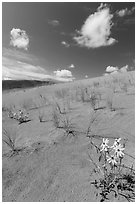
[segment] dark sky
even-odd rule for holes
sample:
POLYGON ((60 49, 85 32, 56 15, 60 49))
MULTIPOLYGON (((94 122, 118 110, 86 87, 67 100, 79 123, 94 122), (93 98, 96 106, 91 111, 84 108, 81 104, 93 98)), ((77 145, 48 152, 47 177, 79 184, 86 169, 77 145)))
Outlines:
POLYGON ((11 68, 9 60, 15 60, 35 66, 44 68, 47 74, 52 75, 54 70, 63 69, 71 71, 73 76, 77 79, 84 78, 86 74, 89 77, 94 77, 102 75, 104 73, 107 66, 122 67, 126 65, 130 67, 134 66, 135 42, 135 18, 134 3, 122 3, 118 2, 113 3, 109 2, 106 7, 109 9, 109 15, 108 12, 104 18, 107 22, 111 14, 111 27, 109 23, 103 24, 105 25, 99 23, 103 17, 99 19, 95 19, 96 23, 92 24, 93 21, 86 26, 82 34, 81 29, 85 22, 91 14, 95 16, 95 12, 102 12, 97 10, 101 3, 95 3, 91 2, 87 3, 78 2, 60 3, 50 3, 46 2, 38 3, 15 3, 10 3, 6 2, 2 4, 2 32, 3 54, 6 70, 11 68), (26 49, 10 43, 10 33, 13 28, 24 30, 29 39, 29 43, 26 49), (82 40, 88 39, 87 44, 82 44, 78 42, 79 37, 83 35, 82 40), (105 38, 103 34, 106 30, 102 27, 105 26, 110 32, 105 38), (109 38, 113 38, 114 42, 107 45, 107 41, 109 38), (105 39, 105 45, 103 45, 101 40, 105 39), (68 67, 73 64, 75 68, 70 68, 68 67), (91 35, 88 29, 92 29, 91 35), (24 56, 24 59, 16 56, 24 56), (97 23, 99 25, 97 29, 96 28, 97 23), (90 36, 86 37, 89 32, 90 36), (100 37, 97 39, 98 33, 100 37), (8 64, 6 64, 6 60, 8 60, 8 64), (107 26, 109 24, 109 29, 107 26))

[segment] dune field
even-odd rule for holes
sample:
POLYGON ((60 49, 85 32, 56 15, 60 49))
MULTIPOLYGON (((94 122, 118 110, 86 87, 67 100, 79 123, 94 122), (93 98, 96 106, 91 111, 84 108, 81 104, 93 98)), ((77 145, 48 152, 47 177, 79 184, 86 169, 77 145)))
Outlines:
POLYGON ((125 73, 118 73, 91 79, 84 79, 84 80, 26 89, 11 90, 7 92, 2 93, 2 137, 3 141, 2 146, 2 198, 4 202, 80 202, 115 201, 134 201, 134 180, 135 158, 135 75, 134 71, 130 71, 125 73), (121 155, 115 159, 113 163, 109 158, 114 141, 119 141, 121 145, 121 155), (124 183, 129 184, 128 188, 124 186, 124 183), (108 147, 108 152, 104 149, 108 147), (102 183, 106 180, 106 184, 102 183))

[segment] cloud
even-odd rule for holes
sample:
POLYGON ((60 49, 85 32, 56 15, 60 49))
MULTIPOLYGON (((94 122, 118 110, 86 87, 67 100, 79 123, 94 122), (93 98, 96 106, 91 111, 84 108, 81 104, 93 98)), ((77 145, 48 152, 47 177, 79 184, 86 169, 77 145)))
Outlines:
POLYGON ((70 47, 70 44, 64 41, 62 41, 61 44, 67 48, 70 47))
POLYGON ((108 73, 104 73, 103 76, 108 76, 109 74, 108 73))
POLYGON ((54 74, 58 77, 72 77, 72 72, 68 70, 64 69, 62 70, 60 70, 54 71, 54 74))
POLYGON ((61 72, 59 75, 58 71, 56 75, 50 74, 48 74, 46 70, 43 67, 37 66, 19 61, 7 58, 8 57, 3 57, 2 60, 2 79, 5 80, 48 80, 48 79, 60 81, 65 82, 73 81, 74 77, 70 77, 73 75, 68 73, 69 72, 68 70, 61 70, 61 72), (68 71, 68 72, 64 72, 67 71, 68 71))
POLYGON ((49 75, 47 75, 43 73, 38 73, 34 71, 33 72, 28 70, 23 70, 11 68, 12 67, 3 66, 2 69, 2 77, 3 79, 7 78, 7 79, 9 78, 13 80, 45 80, 49 78, 51 78, 51 76, 49 75))
POLYGON ((49 24, 55 27, 60 25, 60 22, 57 20, 48 20, 48 24, 49 24))
POLYGON ((11 78, 7 77, 3 77, 2 80, 13 80, 11 78))
MULTIPOLYGON (((5 80, 24 80, 22 79, 31 80, 48 80, 48 79, 60 81, 64 82, 68 82, 73 80, 74 78, 72 77, 68 77, 68 78, 57 76, 54 74, 46 70, 45 67, 38 66, 38 60, 35 60, 35 56, 29 54, 16 50, 14 50, 3 48, 2 65, 2 79, 5 80)), ((69 74, 67 75, 69 76, 69 74)), ((47 68, 48 70, 48 67, 47 68)))
POLYGON ((126 71, 130 70, 128 65, 126 65, 124 66, 120 68, 119 69, 116 65, 116 67, 112 66, 108 66, 106 69, 106 72, 109 72, 102 75, 106 76, 110 74, 123 73, 128 72, 126 71))
POLYGON ((58 70, 53 72, 56 78, 58 78, 63 81, 63 80, 68 81, 72 81, 76 78, 74 78, 71 71, 64 69, 60 70, 58 70))
POLYGON ((112 72, 111 71, 110 75, 116 74, 120 71, 116 70, 112 72))
POLYGON ((5 48, 2 48, 2 55, 3 57, 7 57, 9 59, 13 59, 19 61, 21 61, 33 64, 36 63, 34 64, 38 64, 39 60, 37 57, 27 52, 21 50, 13 49, 7 48, 9 49, 5 48))
POLYGON ((2 66, 3 64, 2 70, 2 74, 3 78, 9 78, 17 80, 15 79, 30 79, 28 80, 34 79, 43 80, 51 76, 49 75, 47 75, 47 73, 45 69, 39 66, 37 66, 30 64, 19 61, 12 59, 6 58, 8 57, 3 57, 2 60, 2 66))
POLYGON ((135 7, 130 8, 132 9, 127 9, 127 8, 119 10, 120 11, 116 11, 116 15, 120 17, 123 17, 128 15, 132 15, 135 9, 135 7))
POLYGON ((128 65, 124 65, 126 66, 121 67, 119 71, 123 73, 128 71, 128 67, 129 69, 128 65))
POLYGON ((76 41, 78 45, 82 47, 93 48, 97 48, 103 46, 108 46, 112 45, 118 41, 111 37, 110 36, 111 32, 111 28, 113 25, 112 20, 113 16, 114 15, 110 14, 110 10, 107 6, 106 4, 101 4, 95 13, 90 15, 86 20, 80 31, 77 31, 77 35, 74 37, 72 38, 76 41))
POLYGON ((106 69, 106 72, 111 73, 115 71, 118 71, 118 67, 110 66, 109 65, 106 69))
POLYGON ((68 67, 71 69, 75 68, 75 66, 76 65, 72 64, 68 67))
POLYGON ((13 28, 10 33, 10 45, 14 47, 21 48, 25 50, 27 50, 29 45, 29 38, 27 34, 26 35, 26 31, 19 29, 17 29, 13 28))

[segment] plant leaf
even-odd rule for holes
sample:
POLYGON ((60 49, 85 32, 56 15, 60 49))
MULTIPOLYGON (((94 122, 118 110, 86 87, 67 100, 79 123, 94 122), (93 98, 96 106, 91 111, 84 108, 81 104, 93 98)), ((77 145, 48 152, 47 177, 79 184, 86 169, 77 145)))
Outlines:
POLYGON ((102 153, 99 157, 99 162, 100 162, 102 158, 102 153))

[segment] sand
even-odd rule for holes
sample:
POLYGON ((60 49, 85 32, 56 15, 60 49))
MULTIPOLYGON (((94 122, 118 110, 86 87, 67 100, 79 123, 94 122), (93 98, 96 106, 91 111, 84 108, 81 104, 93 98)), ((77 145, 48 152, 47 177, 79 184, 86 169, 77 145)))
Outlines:
MULTIPOLYGON (((89 87, 93 80, 88 79, 83 81, 66 84, 61 84, 44 87, 12 91, 3 93, 3 107, 7 107, 9 108, 15 106, 14 111, 25 106, 29 114, 30 122, 19 124, 17 120, 9 118, 6 110, 2 112, 3 128, 9 130, 13 137, 16 137, 16 146, 21 149, 18 153, 12 155, 9 147, 4 142, 2 151, 3 155, 2 160, 2 176, 3 180, 2 185, 2 200, 8 202, 62 202, 95 202, 100 201, 100 197, 96 195, 97 191, 91 183, 94 179, 92 172, 94 168, 94 164, 90 160, 88 155, 90 154, 95 158, 94 152, 91 147, 90 138, 86 136, 87 129, 91 118, 95 114, 89 102, 83 102, 78 99, 71 97, 69 110, 67 110, 63 117, 66 115, 71 118, 75 128, 75 135, 69 134, 68 136, 62 128, 55 128, 52 119, 53 108, 52 101, 55 102, 55 99, 61 104, 63 100, 55 95, 56 90, 67 89, 69 94, 73 89, 74 94, 77 86, 89 87), (44 113, 43 122, 39 121, 40 112, 44 113), (40 94, 46 97, 46 100, 40 97, 40 94), (26 102, 27 105, 23 106, 26 102)), ((126 144, 124 162, 129 166, 134 165, 135 149, 135 103, 134 85, 128 83, 128 88, 127 93, 119 88, 113 95, 113 110, 111 110, 107 107, 105 99, 110 90, 110 86, 106 87, 102 81, 108 79, 101 77, 100 82, 102 83, 99 87, 95 87, 96 90, 101 93, 101 101, 96 111, 97 118, 95 122, 92 126, 92 131, 97 134, 107 136, 108 138, 115 137, 120 137, 126 144)), ((127 201, 122 197, 118 199, 111 196, 109 201, 127 201)), ((127 80, 127 74, 121 80, 127 80)), ((134 73, 130 74, 133 80, 134 73)))

